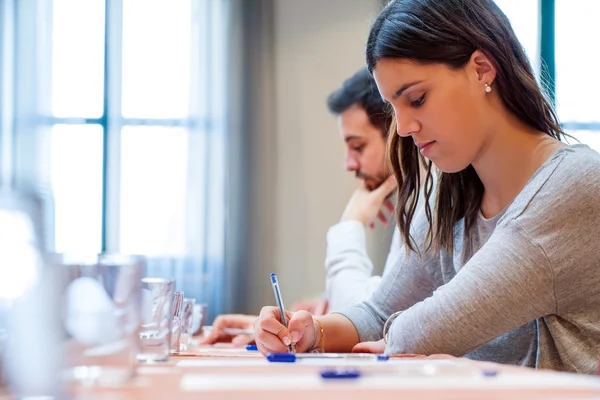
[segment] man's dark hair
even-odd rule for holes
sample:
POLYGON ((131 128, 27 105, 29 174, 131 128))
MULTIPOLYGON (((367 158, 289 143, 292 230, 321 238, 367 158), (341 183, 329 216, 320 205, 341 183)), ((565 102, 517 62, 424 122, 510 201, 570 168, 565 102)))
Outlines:
POLYGON ((392 120, 392 115, 380 95, 375 82, 371 74, 367 68, 362 68, 344 82, 341 87, 329 95, 327 101, 327 105, 330 112, 336 115, 339 115, 351 107, 357 105, 363 108, 366 112, 372 125, 380 129, 383 136, 387 137, 392 120))

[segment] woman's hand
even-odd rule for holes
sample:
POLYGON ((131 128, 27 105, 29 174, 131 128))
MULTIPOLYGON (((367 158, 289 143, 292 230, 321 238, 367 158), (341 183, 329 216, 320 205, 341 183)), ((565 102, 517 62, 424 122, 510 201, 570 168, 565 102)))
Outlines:
POLYGON ((264 307, 254 325, 256 343, 259 350, 262 354, 273 353, 287 353, 290 343, 298 353, 310 351, 309 347, 318 341, 315 338, 316 333, 313 316, 308 311, 300 311, 293 313, 286 310, 286 318, 288 322, 287 329, 281 322, 281 313, 277 307, 264 307))
POLYGON ((352 348, 352 353, 365 353, 384 354, 386 345, 383 339, 380 340, 373 342, 365 342, 359 343, 352 348))

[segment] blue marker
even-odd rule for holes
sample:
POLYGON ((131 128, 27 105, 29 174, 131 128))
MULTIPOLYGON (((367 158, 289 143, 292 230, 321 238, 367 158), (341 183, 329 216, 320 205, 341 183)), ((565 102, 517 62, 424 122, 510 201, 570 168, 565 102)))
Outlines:
MULTIPOLYGON (((274 293, 275 299, 281 315, 281 321, 283 325, 287 328, 287 323, 285 315, 285 310, 282 299, 280 289, 278 283, 277 277, 275 273, 271 273, 270 277, 274 293)), ((295 351, 293 346, 290 342, 288 349, 289 353, 294 353, 295 351)))
POLYGON ((257 345, 247 345, 246 348, 247 351, 258 351, 258 349, 257 345))
POLYGON ((358 379, 361 375, 360 371, 356 370, 326 370, 321 372, 321 377, 324 379, 358 379))
POLYGON ((498 375, 498 371, 494 370, 489 370, 487 369, 482 371, 483 376, 488 377, 494 377, 498 375))
POLYGON ((288 363, 293 363, 301 359, 317 358, 324 359, 360 359, 380 361, 388 361, 390 356, 383 354, 359 353, 301 353, 297 354, 289 353, 268 353, 266 358, 269 362, 288 363))

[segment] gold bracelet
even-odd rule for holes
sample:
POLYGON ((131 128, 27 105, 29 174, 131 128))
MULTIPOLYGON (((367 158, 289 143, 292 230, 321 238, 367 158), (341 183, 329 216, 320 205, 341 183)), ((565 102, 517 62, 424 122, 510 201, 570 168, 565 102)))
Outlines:
POLYGON ((384 343, 388 344, 387 343, 387 340, 389 328, 391 327, 391 323, 396 317, 400 315, 403 311, 398 311, 394 313, 387 319, 383 329, 383 337, 384 343))
POLYGON ((322 324, 319 320, 315 318, 314 320, 319 326, 320 338, 318 346, 317 346, 309 351, 316 353, 324 353, 325 351, 325 337, 324 330, 322 324))
POLYGON ((318 335, 317 328, 317 324, 314 318, 313 319, 313 338, 310 345, 309 346, 307 352, 312 352, 315 348, 316 340, 318 335))

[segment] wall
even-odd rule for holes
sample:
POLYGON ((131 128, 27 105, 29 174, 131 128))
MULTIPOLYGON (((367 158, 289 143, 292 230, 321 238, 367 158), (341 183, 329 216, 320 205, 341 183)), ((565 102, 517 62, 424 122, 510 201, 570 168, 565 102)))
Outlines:
MULTIPOLYGON (((324 290, 324 263, 327 229, 338 221, 349 198, 357 183, 352 175, 343 170, 343 145, 338 135, 336 121, 327 111, 325 102, 327 95, 364 64, 364 48, 370 24, 381 7, 381 0, 275 0, 273 12, 273 51, 271 55, 272 71, 265 78, 264 89, 271 92, 270 110, 262 110, 262 116, 257 116, 256 141, 252 144, 254 156, 251 165, 254 172, 250 224, 252 232, 249 262, 253 272, 248 278, 249 290, 245 312, 256 312, 262 305, 273 304, 273 295, 268 283, 268 274, 273 271, 278 273, 286 305, 305 296, 318 294, 324 290)), ((369 251, 380 272, 386 256, 391 233, 381 228, 369 235, 369 251)))

